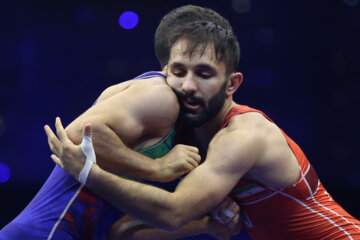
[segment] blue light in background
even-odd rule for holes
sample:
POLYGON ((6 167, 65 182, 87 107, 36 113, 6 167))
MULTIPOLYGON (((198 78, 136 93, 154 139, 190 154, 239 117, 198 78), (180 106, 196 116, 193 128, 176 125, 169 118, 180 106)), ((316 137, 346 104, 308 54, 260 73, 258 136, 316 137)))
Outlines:
POLYGON ((0 163, 0 183, 5 183, 10 177, 10 170, 8 166, 2 163, 0 163))
POLYGON ((119 18, 119 22, 120 26, 124 28, 125 29, 131 29, 137 26, 138 22, 139 19, 137 14, 134 12, 130 11, 126 11, 122 13, 119 18))

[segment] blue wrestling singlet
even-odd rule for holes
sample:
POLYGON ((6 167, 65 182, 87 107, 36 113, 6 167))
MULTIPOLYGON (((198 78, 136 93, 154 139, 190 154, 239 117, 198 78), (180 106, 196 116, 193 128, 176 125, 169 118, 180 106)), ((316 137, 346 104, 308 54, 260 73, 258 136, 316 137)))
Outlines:
MULTIPOLYGON (((24 210, 11 222, 0 231, 0 240, 37 240, 46 239, 50 240, 85 239, 93 239, 98 240, 102 239, 110 228, 123 214, 122 212, 111 205, 101 198, 97 196, 90 190, 86 187, 82 185, 60 167, 56 165, 48 179, 34 198, 24 210)), ((157 158, 161 157, 171 150, 174 145, 174 139, 176 130, 174 126, 167 136, 160 142, 154 145, 137 151, 152 158, 157 158)), ((135 79, 143 79, 158 76, 166 78, 162 74, 155 72, 149 72, 139 76, 135 79)))

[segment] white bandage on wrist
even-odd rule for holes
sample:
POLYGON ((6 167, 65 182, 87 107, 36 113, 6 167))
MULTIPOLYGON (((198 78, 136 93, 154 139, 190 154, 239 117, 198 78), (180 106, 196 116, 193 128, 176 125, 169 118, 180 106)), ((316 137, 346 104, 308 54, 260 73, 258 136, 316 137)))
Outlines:
MULTIPOLYGON (((223 209, 222 212, 222 214, 229 218, 229 219, 233 219, 235 215, 233 212, 228 209, 223 209)), ((214 218, 218 221, 223 224, 225 224, 225 223, 218 215, 218 213, 217 213, 212 217, 214 218)))
POLYGON ((232 219, 235 215, 233 212, 228 209, 224 209, 223 212, 223 214, 227 216, 228 218, 232 219))
POLYGON ((79 180, 81 184, 85 185, 90 171, 93 164, 94 163, 96 163, 96 157, 93 145, 91 136, 83 136, 83 139, 80 146, 83 152, 86 157, 86 161, 84 167, 81 171, 79 175, 79 180))

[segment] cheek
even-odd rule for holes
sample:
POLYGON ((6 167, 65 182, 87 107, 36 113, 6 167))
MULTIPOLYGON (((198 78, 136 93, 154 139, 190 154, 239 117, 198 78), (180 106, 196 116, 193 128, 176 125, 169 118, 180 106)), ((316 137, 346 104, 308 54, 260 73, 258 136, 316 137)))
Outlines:
POLYGON ((181 83, 182 83, 180 79, 170 76, 167 77, 167 82, 170 87, 177 89, 181 88, 181 83))
POLYGON ((218 88, 216 84, 212 84, 208 82, 204 82, 204 83, 199 84, 199 89, 198 89, 200 93, 201 94, 203 99, 207 102, 217 93, 219 89, 218 88))

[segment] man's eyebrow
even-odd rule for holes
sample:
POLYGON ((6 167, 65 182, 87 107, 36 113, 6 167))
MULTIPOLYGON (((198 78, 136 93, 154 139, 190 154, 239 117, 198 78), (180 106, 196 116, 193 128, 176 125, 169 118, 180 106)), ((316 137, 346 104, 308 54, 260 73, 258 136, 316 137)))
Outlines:
POLYGON ((203 68, 210 69, 216 71, 216 70, 212 65, 208 64, 199 64, 195 66, 197 67, 195 68, 203 68))
POLYGON ((181 67, 185 65, 179 62, 174 62, 169 66, 174 67, 181 67))
POLYGON ((217 71, 215 67, 209 64, 198 64, 200 65, 196 65, 196 69, 203 70, 201 71, 206 71, 212 74, 215 74, 216 76, 217 72, 217 71))

